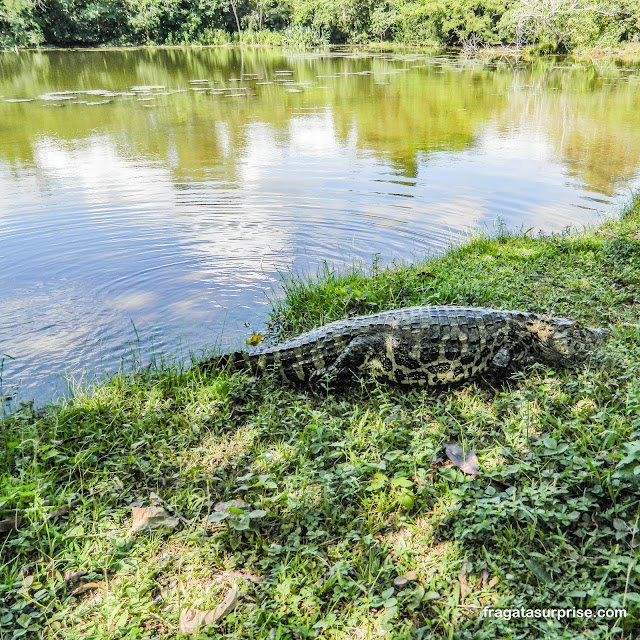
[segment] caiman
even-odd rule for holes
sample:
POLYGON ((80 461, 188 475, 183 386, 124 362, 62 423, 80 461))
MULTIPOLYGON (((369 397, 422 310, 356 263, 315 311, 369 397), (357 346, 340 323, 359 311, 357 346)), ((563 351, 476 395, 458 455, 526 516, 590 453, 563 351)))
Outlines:
POLYGON ((258 347, 251 352, 241 351, 217 357, 204 363, 204 367, 226 365, 235 370, 245 369, 257 374, 272 371, 284 381, 314 384, 324 379, 334 383, 354 373, 365 372, 400 384, 430 386, 455 383, 483 373, 503 374, 523 363, 536 362, 569 366, 584 360, 598 344, 604 342, 609 336, 609 330, 585 327, 573 319, 541 315, 529 312, 456 306, 414 306, 336 321, 275 345, 258 347))

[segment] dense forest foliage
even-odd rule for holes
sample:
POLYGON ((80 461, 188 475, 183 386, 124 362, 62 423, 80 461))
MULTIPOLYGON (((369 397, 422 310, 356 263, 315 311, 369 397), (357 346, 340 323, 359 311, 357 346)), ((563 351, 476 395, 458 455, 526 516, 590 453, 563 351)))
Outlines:
POLYGON ((235 42, 315 46, 331 43, 356 43, 391 41, 409 44, 450 45, 474 48, 489 45, 533 46, 542 51, 563 52, 586 47, 611 47, 627 41, 638 41, 640 32, 640 0, 450 0, 243 0, 0 0, 0 46, 79 46, 132 44, 220 44, 235 42))

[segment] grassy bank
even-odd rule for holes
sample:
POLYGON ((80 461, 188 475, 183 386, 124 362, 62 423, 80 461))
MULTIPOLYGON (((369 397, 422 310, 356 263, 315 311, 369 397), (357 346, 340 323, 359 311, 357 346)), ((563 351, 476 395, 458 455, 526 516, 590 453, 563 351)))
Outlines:
POLYGON ((243 375, 165 369, 116 378, 69 403, 5 417, 0 434, 0 638, 173 638, 184 608, 214 609, 236 584, 242 596, 234 610, 207 631, 216 638, 523 638, 630 638, 640 623, 640 567, 638 563, 640 500, 640 329, 636 326, 640 301, 640 197, 621 218, 578 236, 480 238, 423 265, 340 275, 327 271, 314 281, 289 280, 286 298, 274 308, 274 324, 284 336, 351 314, 414 304, 488 305, 575 316, 592 325, 612 325, 613 339, 589 363, 573 371, 536 366, 498 385, 486 379, 452 389, 412 391, 363 379, 342 393, 323 397, 243 375), (484 619, 485 608, 627 608, 627 619, 484 619), (152 492, 171 516, 169 528, 131 533, 132 505, 149 506, 152 492), (468 476, 448 462, 442 447, 452 441, 476 452, 481 473, 468 476))

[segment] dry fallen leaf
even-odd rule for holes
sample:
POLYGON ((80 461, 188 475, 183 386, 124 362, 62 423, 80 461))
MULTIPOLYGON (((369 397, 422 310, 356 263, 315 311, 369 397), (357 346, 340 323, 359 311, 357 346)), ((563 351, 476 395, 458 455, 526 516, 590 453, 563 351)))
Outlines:
POLYGON ((169 512, 169 513, 178 518, 182 522, 186 523, 187 521, 174 507, 159 496, 156 493, 152 492, 150 494, 150 499, 152 506, 157 505, 163 505, 169 512))
POLYGON ((0 520, 0 533, 4 532, 8 532, 15 529, 18 529, 22 520, 22 516, 17 515, 11 518, 3 520, 0 520))
POLYGON ((179 628, 180 632, 190 634, 195 634, 199 632, 200 628, 213 623, 223 618, 235 608, 240 598, 240 594, 237 588, 233 587, 222 602, 213 610, 203 610, 186 608, 181 611, 179 622, 179 628))
POLYGON ((80 581, 83 576, 87 575, 87 571, 80 571, 66 570, 63 576, 64 583, 67 585, 72 585, 80 581))
POLYGON ((27 589, 31 586, 34 581, 35 576, 33 574, 23 577, 22 582, 22 588, 27 589))
POLYGON ((451 462, 465 473, 471 475, 475 475, 479 473, 479 465, 476 454, 473 450, 470 449, 465 451, 461 445, 457 443, 453 443, 446 445, 445 450, 447 456, 451 462))
POLYGON ((50 520, 61 516, 66 515, 75 507, 81 504, 82 502, 79 498, 71 501, 68 505, 65 505, 53 511, 47 515, 47 519, 50 520))
POLYGON ((72 591, 73 595, 78 595, 90 591, 97 589, 105 589, 105 582, 89 582, 79 586, 72 591))
POLYGON ((132 508, 132 521, 131 532, 137 532, 143 530, 154 530, 164 526, 172 529, 179 525, 179 518, 170 515, 164 508, 158 505, 153 505, 145 508, 135 507, 132 508))
POLYGON ((407 574, 397 576, 394 580, 394 585, 399 586, 403 586, 408 582, 417 580, 417 573, 412 570, 405 573, 407 574))
POLYGON ((214 512, 227 512, 231 508, 243 509, 249 506, 244 500, 240 499, 234 499, 227 502, 219 502, 214 505, 214 512))
POLYGON ((458 575, 458 579, 460 586, 460 594, 462 601, 467 594, 471 591, 471 589, 467 581, 467 564, 468 563, 464 562, 460 574, 458 575))

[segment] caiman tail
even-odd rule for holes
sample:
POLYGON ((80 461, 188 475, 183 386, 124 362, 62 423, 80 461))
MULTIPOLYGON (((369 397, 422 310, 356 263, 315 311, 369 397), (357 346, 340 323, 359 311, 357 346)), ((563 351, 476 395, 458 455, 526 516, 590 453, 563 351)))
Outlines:
POLYGON ((258 355, 251 355, 245 351, 237 351, 232 353, 219 355, 198 364, 200 368, 207 371, 214 369, 227 369, 233 371, 250 371, 256 374, 260 368, 258 363, 259 359, 258 355))

